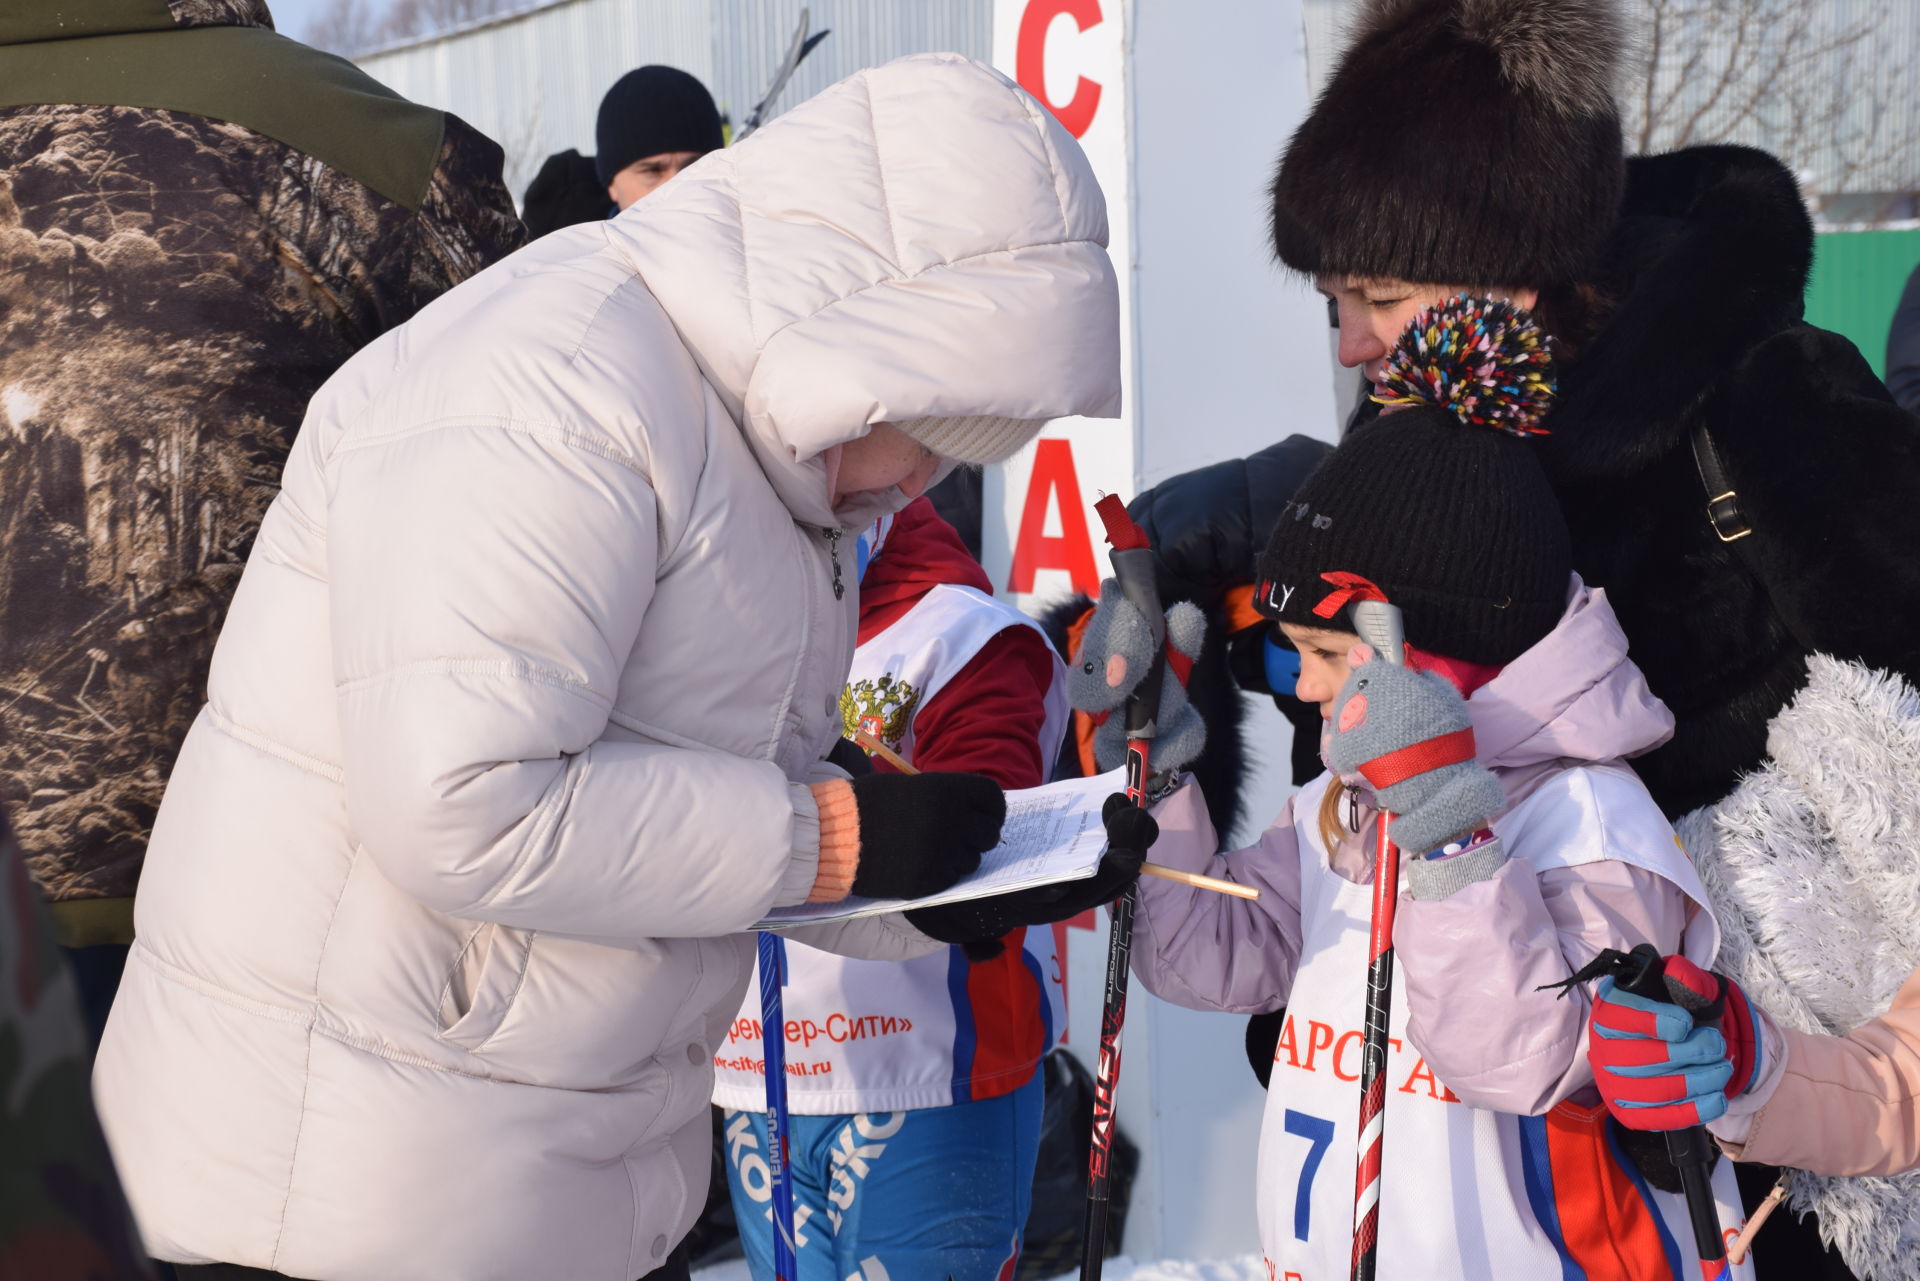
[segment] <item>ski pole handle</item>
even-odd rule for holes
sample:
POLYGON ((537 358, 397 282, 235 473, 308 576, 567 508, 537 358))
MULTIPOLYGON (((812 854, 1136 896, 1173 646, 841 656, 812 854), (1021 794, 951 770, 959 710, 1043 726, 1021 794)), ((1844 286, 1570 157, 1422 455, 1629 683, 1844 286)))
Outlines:
POLYGON ((1139 611, 1149 628, 1151 661, 1145 675, 1129 696, 1125 708, 1128 745, 1128 794, 1135 804, 1144 807, 1150 741, 1156 736, 1158 709, 1165 671, 1166 622, 1158 595, 1155 557, 1143 531, 1133 521, 1118 496, 1109 494, 1098 500, 1094 508, 1105 526, 1114 576, 1125 598, 1139 611))
POLYGON ((1400 609, 1384 600, 1357 600, 1349 607, 1356 633, 1385 661, 1394 666, 1403 666, 1405 661, 1402 616, 1400 609))
MULTIPOLYGON (((1679 1176, 1686 1200, 1698 1258, 1706 1281, 1714 1281, 1725 1274, 1725 1246, 1711 1187, 1710 1172, 1715 1146, 1704 1125, 1662 1132, 1668 1155, 1679 1176)), ((1665 1003, 1676 1003, 1664 980, 1664 959, 1657 949, 1645 943, 1634 947, 1629 959, 1636 967, 1615 977, 1616 987, 1645 999, 1665 1003)))
POLYGON ((1129 697, 1126 707, 1126 731, 1129 739, 1151 739, 1157 735, 1157 716, 1165 670, 1166 622, 1158 599, 1153 552, 1146 548, 1111 551, 1110 558, 1116 579, 1125 597, 1146 619, 1150 632, 1150 652, 1155 656, 1144 677, 1129 697))

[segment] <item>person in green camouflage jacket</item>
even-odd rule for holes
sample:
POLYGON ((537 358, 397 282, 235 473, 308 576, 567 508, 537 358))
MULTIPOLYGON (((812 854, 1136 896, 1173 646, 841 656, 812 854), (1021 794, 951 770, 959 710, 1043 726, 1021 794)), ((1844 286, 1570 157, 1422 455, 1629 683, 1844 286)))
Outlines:
MULTIPOLYGON (((125 945, 148 831, 178 748, 202 701, 215 636, 311 393, 355 351, 524 240, 501 176, 501 148, 455 117, 406 102, 347 63, 276 34, 261 0, 51 0, 0 9, 0 806, 10 810, 29 864, 88 983, 90 945, 125 945)), ((112 974, 88 995, 97 1015, 112 974)))

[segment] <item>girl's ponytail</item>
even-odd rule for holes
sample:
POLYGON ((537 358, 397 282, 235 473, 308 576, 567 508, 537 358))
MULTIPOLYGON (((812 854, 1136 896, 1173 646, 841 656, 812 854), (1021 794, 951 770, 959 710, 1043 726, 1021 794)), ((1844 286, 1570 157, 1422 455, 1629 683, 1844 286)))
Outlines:
POLYGON ((1335 777, 1323 793, 1317 817, 1318 832, 1323 846, 1330 857, 1340 841, 1344 839, 1345 825, 1340 814, 1341 801, 1346 795, 1346 790, 1335 777))

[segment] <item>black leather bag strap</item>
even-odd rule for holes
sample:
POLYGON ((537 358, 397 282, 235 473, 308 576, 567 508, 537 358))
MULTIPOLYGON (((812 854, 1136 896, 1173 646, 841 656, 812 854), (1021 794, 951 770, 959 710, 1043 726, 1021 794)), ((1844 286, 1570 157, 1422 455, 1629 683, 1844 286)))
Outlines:
POLYGON ((1707 519, 1720 541, 1730 543, 1746 538, 1753 531, 1740 506, 1737 492, 1705 427, 1702 423, 1694 427, 1691 438, 1693 457, 1707 496, 1707 519))

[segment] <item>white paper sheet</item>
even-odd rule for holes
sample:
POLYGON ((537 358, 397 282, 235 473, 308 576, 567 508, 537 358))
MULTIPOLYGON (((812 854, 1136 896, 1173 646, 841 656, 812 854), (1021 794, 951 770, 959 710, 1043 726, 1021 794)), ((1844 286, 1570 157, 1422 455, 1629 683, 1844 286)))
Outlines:
POLYGON ((1007 814, 1000 844, 984 854, 978 871, 945 891, 916 900, 876 899, 851 896, 835 902, 776 908, 753 928, 776 930, 981 898, 1036 886, 1092 877, 1107 846, 1100 812, 1107 797, 1125 788, 1125 767, 1091 778, 1073 779, 1006 794, 1007 814))

